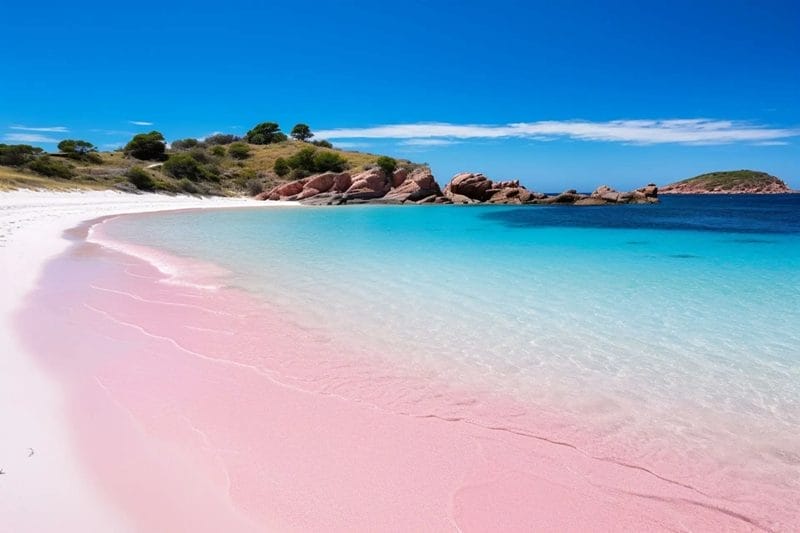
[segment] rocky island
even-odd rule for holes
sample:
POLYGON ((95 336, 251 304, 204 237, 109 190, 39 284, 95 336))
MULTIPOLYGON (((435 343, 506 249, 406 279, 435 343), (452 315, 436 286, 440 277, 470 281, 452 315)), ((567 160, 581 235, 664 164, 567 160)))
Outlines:
POLYGON ((659 190, 663 194, 782 194, 794 192, 781 179, 764 172, 749 170, 737 170, 735 171, 723 171, 703 174, 664 186, 659 190))

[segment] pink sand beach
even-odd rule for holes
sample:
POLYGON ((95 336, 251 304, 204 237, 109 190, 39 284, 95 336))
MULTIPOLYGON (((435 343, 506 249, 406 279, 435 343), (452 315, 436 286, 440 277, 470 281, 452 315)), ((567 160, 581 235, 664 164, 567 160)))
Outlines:
MULTIPOLYGON (((591 426, 569 443, 546 438, 561 421, 557 413, 531 412, 507 398, 460 390, 401 372, 364 353, 344 336, 291 320, 291 316, 250 294, 223 286, 225 272, 217 267, 167 255, 161 251, 110 241, 95 220, 69 232, 70 244, 64 252, 48 262, 35 287, 13 317, 20 344, 57 391, 66 427, 64 446, 74 451, 75 466, 93 496, 83 504, 102 508, 106 523, 131 531, 729 531, 774 530, 797 519, 780 506, 765 508, 764 488, 752 480, 690 478, 686 471, 703 472, 703 465, 678 465, 665 458, 656 470, 587 451, 594 437, 591 426), (743 496, 761 490, 759 499, 743 496)), ((62 531, 86 531, 79 516, 68 521, 62 531)))

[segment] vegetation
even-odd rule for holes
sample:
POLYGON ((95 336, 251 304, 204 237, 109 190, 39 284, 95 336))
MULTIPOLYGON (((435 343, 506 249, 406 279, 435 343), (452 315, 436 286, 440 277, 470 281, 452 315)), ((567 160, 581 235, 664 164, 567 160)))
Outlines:
POLYGON ((226 145, 241 140, 241 137, 231 134, 227 134, 217 133, 209 136, 205 138, 204 142, 208 145, 226 145))
POLYGON ((310 174, 316 172, 325 172, 329 171, 340 172, 346 169, 348 165, 347 160, 335 152, 327 150, 320 151, 310 145, 303 148, 290 157, 285 160, 288 167, 294 171, 300 171, 306 174, 310 174))
POLYGON ((295 139, 302 142, 308 141, 310 139, 314 136, 310 128, 307 124, 299 123, 292 128, 290 135, 295 139))
POLYGON ((67 139, 58 143, 57 148, 68 157, 72 159, 84 160, 96 163, 100 163, 102 159, 96 156, 97 148, 91 143, 87 141, 67 139))
POLYGON ((168 160, 164 163, 163 168, 166 173, 177 179, 188 179, 194 181, 199 181, 205 179, 212 179, 218 175, 218 170, 211 166, 203 153, 180 153, 171 155, 168 160))
POLYGON ((72 178, 75 174, 72 168, 63 162, 46 155, 31 160, 26 167, 35 172, 44 176, 68 179, 72 178))
POLYGON ((248 158, 250 154, 250 150, 249 146, 245 143, 241 142, 235 142, 228 147, 228 154, 235 159, 243 160, 248 158))
POLYGON ((247 132, 245 139, 250 144, 262 145, 271 144, 284 141, 287 139, 286 135, 281 132, 278 124, 273 122, 265 122, 257 125, 247 132))
POLYGON ((735 189, 745 187, 762 187, 781 181, 776 177, 764 172, 749 170, 737 170, 735 171, 724 171, 708 173, 700 175, 680 181, 679 184, 688 184, 698 188, 713 190, 718 189, 722 190, 735 189))
POLYGON ((165 154, 166 146, 163 135, 157 131, 135 135, 129 143, 125 146, 123 150, 125 154, 140 160, 162 160, 165 154))
POLYGON ((323 140, 319 140, 311 141, 311 144, 315 145, 315 146, 327 148, 331 149, 334 147, 333 146, 329 141, 322 139, 323 140))
POLYGON ((125 175, 128 179, 128 181, 141 190, 150 191, 156 188, 155 187, 156 183, 148 172, 139 166, 129 168, 125 175))
MULTIPOLYGON (((168 148, 159 132, 151 132, 135 136, 124 151, 93 152, 91 146, 68 143, 61 145, 68 150, 48 155, 40 148, 27 145, 0 145, 0 188, 95 189, 134 186, 141 190, 184 192, 195 194, 256 194, 288 180, 300 178, 318 172, 370 168, 376 166, 378 155, 332 149, 327 141, 300 142, 290 139, 263 145, 248 144, 232 134, 216 134, 206 139, 179 139, 168 148), (71 155, 86 151, 97 162, 71 155), (164 161, 163 165, 142 163, 147 160, 164 161), (153 145, 154 151, 141 153, 153 145), (247 158, 239 158, 246 150, 247 158)), ((412 165, 404 160, 402 165, 412 165)))
POLYGON ((21 166, 32 160, 36 156, 44 151, 40 148, 27 145, 12 145, 0 144, 0 165, 9 166, 21 166))
POLYGON ((174 141, 171 144, 171 148, 174 150, 187 150, 198 146, 201 142, 194 138, 187 138, 174 141))
POLYGON ((273 167, 274 172, 279 176, 282 177, 286 176, 291 170, 291 168, 283 157, 278 157, 275 161, 273 167))
POLYGON ((379 168, 381 168, 386 176, 390 176, 394 172, 397 167, 397 161, 393 158, 386 156, 381 156, 377 158, 376 163, 379 168))

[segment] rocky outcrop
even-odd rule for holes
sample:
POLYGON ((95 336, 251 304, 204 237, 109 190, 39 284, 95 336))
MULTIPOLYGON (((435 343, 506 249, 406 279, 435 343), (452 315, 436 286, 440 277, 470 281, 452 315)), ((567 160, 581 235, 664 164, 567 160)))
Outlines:
POLYGON ((340 173, 328 172, 278 185, 269 191, 259 194, 255 199, 264 200, 302 200, 316 196, 322 193, 333 192, 343 192, 350 188, 352 181, 350 174, 346 172, 340 173))
POLYGON ((395 185, 384 197, 385 200, 394 201, 399 203, 410 202, 419 202, 424 199, 431 198, 435 199, 437 197, 442 196, 442 192, 438 184, 428 168, 422 167, 414 170, 410 173, 404 169, 399 169, 393 174, 392 181, 395 185))
POLYGON ((764 172, 748 170, 739 170, 735 171, 723 171, 704 174, 664 186, 661 190, 661 194, 783 194, 796 192, 788 187, 781 179, 764 172))
POLYGON ((271 190, 261 194, 256 198, 275 200, 295 200, 312 205, 335 205, 361 203, 407 204, 482 204, 527 205, 532 204, 590 206, 637 203, 658 203, 658 188, 654 183, 630 192, 619 192, 606 185, 600 186, 590 194, 583 194, 571 189, 555 195, 549 195, 529 190, 516 180, 494 181, 480 173, 460 173, 454 176, 442 191, 428 167, 418 167, 413 169, 404 168, 398 169, 388 176, 379 168, 368 169, 353 176, 346 172, 339 173, 327 172, 276 186, 271 190))

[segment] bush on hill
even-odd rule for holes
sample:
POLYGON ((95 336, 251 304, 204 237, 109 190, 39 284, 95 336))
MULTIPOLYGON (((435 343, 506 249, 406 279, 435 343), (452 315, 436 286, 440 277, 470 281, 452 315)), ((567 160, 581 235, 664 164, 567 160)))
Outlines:
POLYGON ((178 151, 187 150, 196 147, 201 144, 197 139, 191 138, 187 138, 174 141, 171 144, 171 148, 178 151))
POLYGON ((226 145, 241 140, 241 137, 231 134, 224 134, 220 133, 211 135, 205 138, 204 142, 209 145, 226 145))
POLYGON ((46 155, 29 162, 27 166, 31 170, 39 174, 50 177, 57 177, 67 179, 74 177, 74 172, 72 168, 63 162, 46 155))
POLYGON ((228 154, 232 157, 240 160, 249 158, 250 153, 250 149, 248 145, 244 143, 240 142, 232 143, 228 148, 228 154))
POLYGON ((140 160, 162 160, 164 157, 166 146, 163 135, 157 131, 153 131, 149 133, 136 134, 132 139, 124 148, 124 153, 140 160))
POLYGON ((0 165, 11 166, 22 166, 44 151, 40 148, 28 145, 8 145, 0 143, 0 165))
POLYGON ((347 161, 340 155, 334 152, 328 151, 321 151, 316 153, 313 159, 314 171, 319 172, 333 171, 334 172, 341 172, 347 168, 347 161))
POLYGON ((332 149, 333 147, 332 143, 326 140, 322 139, 321 140, 317 140, 311 141, 311 144, 320 147, 332 149))
POLYGON ((291 171, 291 167, 290 167, 285 159, 279 156, 275 161, 273 167, 274 172, 279 176, 282 177, 286 176, 291 171))
POLYGON ((397 167, 397 161, 393 158, 386 156, 380 156, 376 161, 377 166, 383 171, 386 176, 390 176, 394 172, 397 167))
POLYGON ((168 160, 164 163, 163 168, 166 173, 177 179, 187 179, 195 181, 208 177, 206 170, 202 164, 195 159, 192 154, 182 153, 170 156, 168 160))
POLYGON ((224 148, 222 146, 216 145, 218 146, 214 146, 210 149, 212 155, 219 157, 224 157, 226 153, 224 148))
POLYGON ((155 182, 148 172, 141 167, 137 166, 133 166, 126 172, 126 176, 129 182, 133 184, 138 190, 152 191, 155 187, 155 182))

